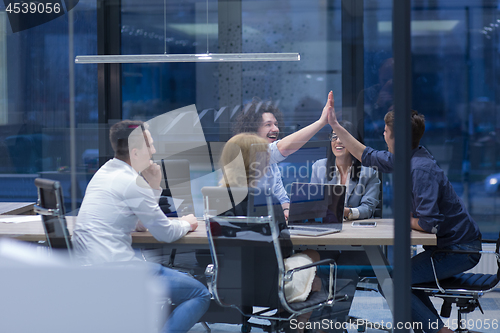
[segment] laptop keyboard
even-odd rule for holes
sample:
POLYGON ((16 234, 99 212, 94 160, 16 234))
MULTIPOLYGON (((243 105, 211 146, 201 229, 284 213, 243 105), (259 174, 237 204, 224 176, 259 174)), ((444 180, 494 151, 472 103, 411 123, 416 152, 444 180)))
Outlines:
POLYGON ((294 226, 290 228, 292 229, 291 230, 305 231, 316 232, 321 232, 326 231, 331 229, 324 228, 320 228, 306 227, 302 227, 294 226))

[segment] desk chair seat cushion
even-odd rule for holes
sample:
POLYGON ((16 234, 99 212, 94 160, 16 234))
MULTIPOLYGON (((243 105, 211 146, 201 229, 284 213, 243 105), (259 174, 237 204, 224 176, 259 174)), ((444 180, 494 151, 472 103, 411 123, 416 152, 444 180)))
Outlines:
MULTIPOLYGON (((284 289, 286 299, 289 303, 306 301, 312 289, 312 286, 316 271, 316 267, 312 267, 294 273, 292 281, 285 282, 284 289)), ((288 258, 284 259, 285 271, 288 271, 301 266, 312 264, 313 260, 305 254, 301 253, 297 253, 288 258)))
MULTIPOLYGON (((299 302, 289 303, 289 305, 292 309, 296 311, 300 311, 301 309, 309 307, 325 301, 328 297, 328 286, 323 285, 320 291, 314 291, 310 293, 308 297, 305 301, 299 302)), ((340 294, 347 286, 353 282, 351 279, 336 279, 336 294, 340 294)))
MULTIPOLYGON (((494 287, 498 284, 499 280, 496 274, 482 274, 464 273, 460 273, 450 278, 443 280, 439 282, 442 288, 447 289, 462 289, 474 291, 481 291, 488 290, 494 287)), ((414 287, 418 286, 419 287, 434 289, 438 288, 435 282, 430 283, 425 283, 417 285, 414 285, 414 287)))

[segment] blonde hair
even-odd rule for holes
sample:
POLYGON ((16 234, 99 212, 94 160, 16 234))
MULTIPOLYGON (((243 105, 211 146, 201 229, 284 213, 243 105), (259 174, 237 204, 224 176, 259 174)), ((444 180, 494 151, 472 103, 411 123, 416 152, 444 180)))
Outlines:
POLYGON ((223 149, 219 163, 224 175, 220 182, 221 186, 242 187, 255 187, 255 181, 262 177, 265 169, 269 164, 268 141, 252 133, 242 133, 234 136, 227 142, 223 149))

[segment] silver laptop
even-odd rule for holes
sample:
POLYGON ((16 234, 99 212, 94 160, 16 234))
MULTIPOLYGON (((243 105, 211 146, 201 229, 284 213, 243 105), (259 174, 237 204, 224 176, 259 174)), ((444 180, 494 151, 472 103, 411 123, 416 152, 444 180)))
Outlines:
POLYGON ((288 222, 288 228, 291 235, 319 236, 339 232, 342 230, 342 226, 346 188, 344 185, 300 183, 292 183, 290 195, 290 208, 288 222))

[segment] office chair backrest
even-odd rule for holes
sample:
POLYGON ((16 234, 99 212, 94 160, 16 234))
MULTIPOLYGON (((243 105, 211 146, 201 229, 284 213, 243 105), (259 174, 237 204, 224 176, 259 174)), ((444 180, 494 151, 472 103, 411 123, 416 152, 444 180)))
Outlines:
POLYGON ((275 220, 275 206, 270 195, 265 196, 267 210, 267 214, 262 216, 234 216, 239 208, 235 207, 224 212, 224 208, 229 207, 234 204, 227 204, 229 191, 234 198, 250 192, 250 196, 245 200, 250 202, 253 191, 245 188, 231 188, 230 192, 226 187, 203 187, 202 191, 205 205, 205 220, 210 249, 214 266, 210 268, 211 281, 209 287, 217 303, 222 306, 236 308, 245 316, 251 316, 252 305, 278 309, 279 314, 281 309, 294 315, 311 311, 326 304, 328 294, 312 301, 289 304, 285 298, 284 285, 287 273, 285 269, 284 258, 292 254, 293 247, 287 230, 281 230, 279 223, 275 220), (250 309, 250 314, 244 311, 250 309))
POLYGON ((226 143, 227 142, 224 141, 220 142, 207 142, 208 150, 209 148, 210 159, 212 170, 213 171, 214 171, 220 168, 219 162, 222 154, 223 149, 226 143))
POLYGON ((170 211, 175 211, 179 217, 189 214, 194 214, 194 207, 191 189, 189 161, 187 160, 171 160, 163 159, 159 162, 164 180, 164 190, 161 196, 168 196, 178 200, 182 200, 182 203, 175 209, 174 207, 170 207, 170 211))
POLYGON ((48 179, 36 178, 35 181, 35 185, 38 191, 38 199, 37 203, 34 207, 35 213, 41 214, 48 245, 51 248, 67 249, 69 250, 72 248, 65 217, 65 212, 63 200, 62 188, 60 182, 48 179))
MULTIPOLYGON (((248 217, 242 212, 241 207, 231 208, 232 204, 228 196, 228 189, 224 187, 203 187, 202 191, 205 204, 205 218, 209 243, 215 271, 212 291, 218 304, 222 306, 237 307, 245 316, 244 309, 255 305, 260 306, 279 305, 279 300, 277 296, 277 277, 278 272, 271 228, 275 225, 271 210, 271 216, 248 217), (233 288, 230 293, 225 293, 228 287, 233 288), (243 215, 234 216, 240 210, 243 215), (236 281, 241 281, 241 284, 235 285, 236 281), (254 280, 253 276, 262 277, 254 280), (228 267, 231 261, 232 266, 228 267)), ((239 203, 238 197, 249 192, 246 188, 240 188, 229 191, 239 203)))

